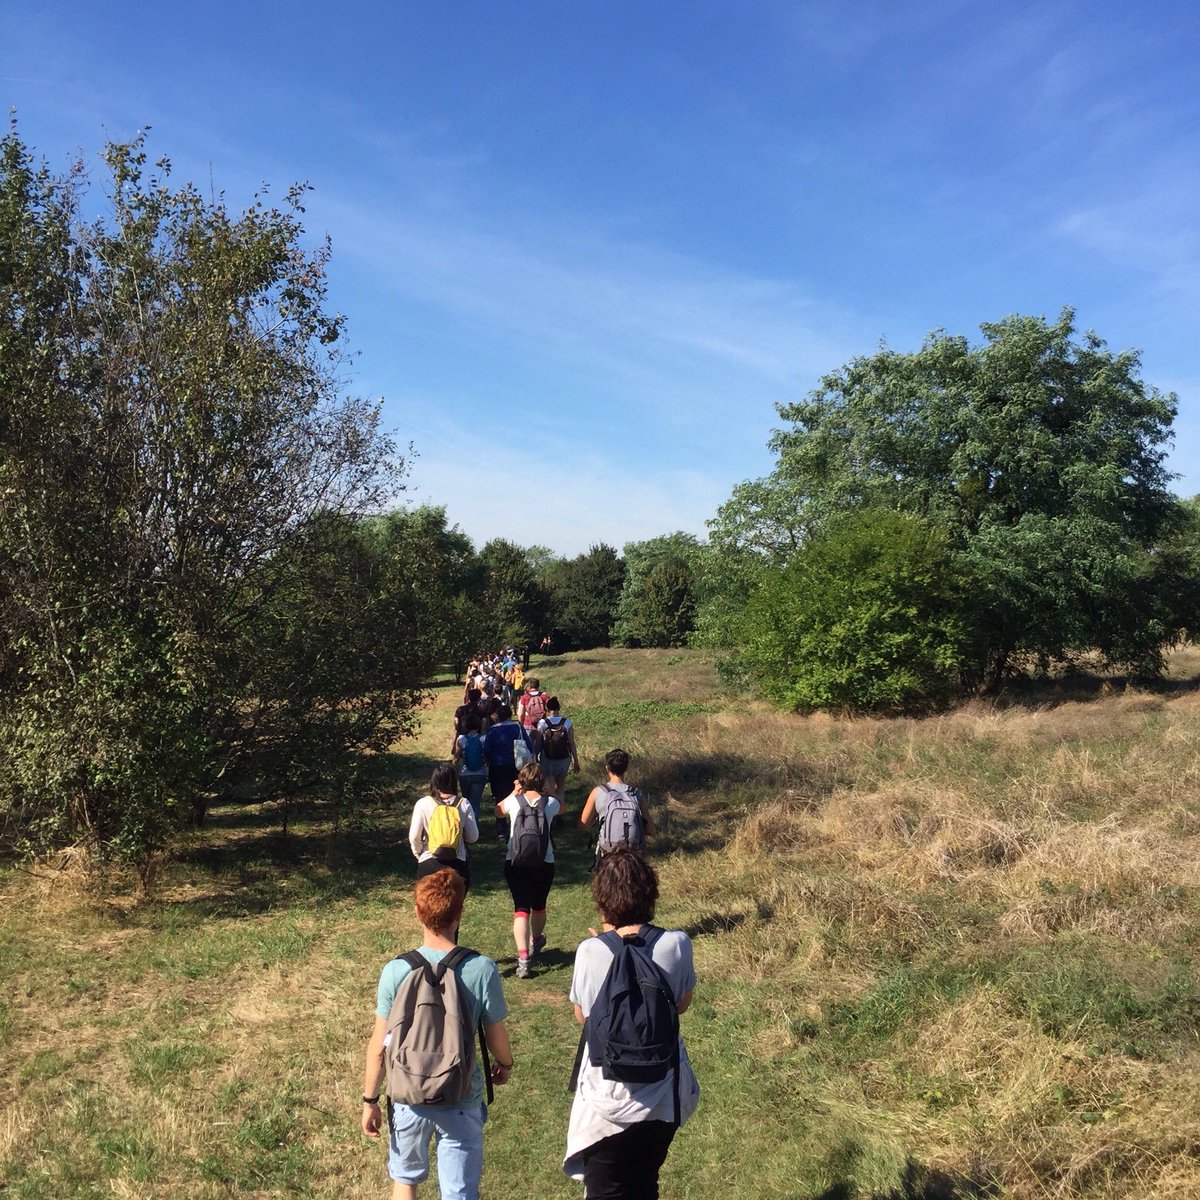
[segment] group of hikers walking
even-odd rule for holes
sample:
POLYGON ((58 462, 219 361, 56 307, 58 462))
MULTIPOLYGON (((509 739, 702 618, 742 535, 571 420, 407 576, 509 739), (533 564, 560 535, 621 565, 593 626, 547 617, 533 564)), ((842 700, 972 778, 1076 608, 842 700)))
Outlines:
MULTIPOLYGON (((414 807, 408 839, 418 865, 414 905, 425 936, 420 947, 385 964, 377 988, 374 1029, 365 1054, 362 1131, 377 1138, 385 1125, 378 1098, 387 1078, 389 1165, 394 1200, 413 1200, 430 1171, 430 1141, 437 1144, 437 1174, 442 1200, 476 1200, 483 1164, 482 1133, 493 1086, 509 1082, 517 1060, 504 1021, 509 1014, 497 963, 459 945, 459 930, 471 879, 468 846, 479 842, 483 790, 489 787, 514 914, 515 978, 527 979, 546 942, 547 903, 555 872, 553 826, 564 814, 566 776, 580 769, 574 726, 535 678, 523 679, 519 662, 508 653, 472 662, 462 703, 455 712, 451 758, 434 768, 428 793, 414 807)), ((689 1006, 695 982, 690 938, 683 931, 665 931, 652 924, 658 897, 658 876, 644 855, 645 839, 656 832, 642 791, 626 782, 630 756, 618 747, 604 756, 605 779, 591 790, 578 818, 582 829, 598 824, 591 892, 602 924, 576 950, 570 997, 582 1033, 571 1084, 573 1093, 563 1170, 584 1182, 586 1200, 640 1200, 658 1197, 658 1175, 676 1131, 697 1105, 699 1089, 679 1033, 679 1017, 689 1006)))

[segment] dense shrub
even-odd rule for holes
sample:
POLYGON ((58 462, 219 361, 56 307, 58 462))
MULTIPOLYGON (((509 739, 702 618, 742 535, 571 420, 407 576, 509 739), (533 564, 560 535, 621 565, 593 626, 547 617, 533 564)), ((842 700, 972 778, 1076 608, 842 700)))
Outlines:
POLYGON ((943 696, 955 684, 970 647, 969 628, 962 615, 962 591, 944 537, 915 517, 886 511, 865 510, 831 520, 786 566, 766 572, 743 612, 740 637, 743 650, 734 660, 776 703, 792 708, 905 706, 943 696))

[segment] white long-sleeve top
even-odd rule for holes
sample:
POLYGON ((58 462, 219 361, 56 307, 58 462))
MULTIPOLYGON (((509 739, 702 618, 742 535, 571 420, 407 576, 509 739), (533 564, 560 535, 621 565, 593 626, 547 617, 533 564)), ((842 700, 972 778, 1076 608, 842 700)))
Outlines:
MULTIPOLYGON (((428 827, 430 819, 438 802, 434 797, 427 795, 416 802, 410 824, 409 839, 411 849, 419 863, 433 857, 428 847, 428 827)), ((467 859, 466 844, 477 842, 479 835, 478 825, 470 803, 464 798, 460 798, 458 805, 463 835, 457 857, 464 863, 467 859)))

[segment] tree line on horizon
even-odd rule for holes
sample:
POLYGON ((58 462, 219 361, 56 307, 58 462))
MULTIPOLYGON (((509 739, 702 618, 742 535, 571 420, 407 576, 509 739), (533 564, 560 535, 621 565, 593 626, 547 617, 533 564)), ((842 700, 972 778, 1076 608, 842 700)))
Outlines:
POLYGON ((1065 312, 1056 321, 1018 316, 984 327, 981 345, 939 331, 912 355, 882 349, 834 371, 806 399, 781 407, 772 475, 739 485, 700 539, 681 531, 567 558, 497 537, 477 549, 439 506, 401 507, 404 464, 373 403, 346 395, 343 318, 327 309, 328 246, 304 247, 302 187, 234 213, 221 198, 172 184, 169 161, 149 162, 142 138, 105 147, 110 191, 96 216, 82 165, 58 176, 36 161, 13 125, 0 143, 0 693, 0 849, 38 855, 72 844, 152 870, 155 853, 212 803, 323 796, 335 818, 356 812, 370 792, 363 751, 380 751, 416 727, 424 690, 437 669, 502 644, 553 648, 707 646, 735 687, 756 689, 784 708, 908 709, 999 686, 1016 671, 1047 671, 1089 655, 1128 672, 1160 672, 1166 648, 1200 628, 1200 505, 1174 497, 1164 463, 1177 401, 1142 382, 1137 354, 1115 354, 1065 312))

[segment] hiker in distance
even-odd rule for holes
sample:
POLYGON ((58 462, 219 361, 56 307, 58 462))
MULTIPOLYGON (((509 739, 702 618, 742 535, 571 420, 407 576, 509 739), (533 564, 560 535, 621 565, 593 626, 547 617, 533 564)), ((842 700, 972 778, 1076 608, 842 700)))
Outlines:
POLYGON ((465 890, 470 888, 470 873, 466 845, 478 841, 479 833, 476 816, 469 801, 458 794, 458 781, 453 763, 448 762, 437 765, 432 773, 429 794, 417 801, 410 822, 409 845, 417 861, 417 879, 449 867, 462 878, 465 890))
POLYGON ((525 689, 518 702, 517 717, 522 727, 528 731, 536 729, 538 723, 545 715, 548 698, 546 693, 540 690, 540 681, 536 678, 529 678, 526 683, 525 689))
POLYGON ((498 705, 496 712, 496 720, 487 731, 484 737, 483 747, 492 799, 497 806, 496 836, 498 841, 506 841, 508 834, 508 820, 499 813, 499 805, 512 794, 518 770, 533 759, 534 751, 531 737, 512 717, 511 709, 504 705, 498 705))
POLYGON ((563 1171, 584 1182, 586 1200, 658 1200, 659 1173, 678 1128, 696 1110, 700 1090, 679 1031, 679 1018, 689 1007, 696 981, 691 940, 683 931, 666 931, 651 924, 659 893, 657 874, 641 853, 629 846, 617 846, 597 863, 592 879, 592 895, 602 922, 602 932, 583 941, 576 953, 570 997, 583 1030, 572 1083, 574 1092, 563 1171), (631 993, 640 1003, 629 1003, 631 993))
POLYGON ((596 854, 598 859, 618 845, 626 844, 638 849, 644 848, 645 838, 656 833, 656 827, 649 815, 646 798, 639 788, 626 783, 624 778, 629 766, 629 755, 623 749, 615 748, 606 753, 604 760, 607 781, 595 787, 590 793, 579 818, 580 827, 586 830, 594 815, 598 818, 599 830, 596 854))
POLYGON ((505 875, 514 907, 513 936, 517 954, 516 977, 527 978, 531 975, 530 962, 545 946, 548 896, 554 879, 555 862, 551 831, 552 823, 559 810, 558 800, 545 794, 542 772, 538 763, 529 763, 520 770, 512 795, 496 806, 497 817, 506 817, 512 825, 506 853, 505 875))
POLYGON ((388 1175, 393 1182, 392 1200, 414 1200, 430 1169, 430 1139, 437 1138, 437 1174, 442 1200, 478 1200, 483 1165, 484 1087, 508 1082, 514 1061, 505 1022, 508 1012, 497 967, 491 959, 455 945, 454 934, 460 925, 466 889, 458 873, 444 868, 417 881, 414 908, 424 931, 421 947, 384 965, 377 989, 374 1027, 365 1052, 361 1128, 365 1136, 378 1139, 384 1122, 379 1100, 384 1076, 388 1084, 388 1175), (443 1025, 432 1056, 406 1053, 410 1049, 428 1050, 438 1021, 443 1025), (475 1055, 476 1032, 483 1064, 475 1055), (422 1059, 427 1064, 420 1072, 412 1067, 422 1059))
POLYGON ((539 736, 539 758, 547 791, 557 799, 561 806, 565 805, 565 785, 568 772, 572 769, 578 775, 580 768, 573 724, 570 719, 561 715, 560 703, 557 697, 549 697, 546 703, 545 714, 537 724, 536 729, 539 736))
POLYGON ((483 793, 487 778, 480 719, 474 711, 466 715, 461 732, 456 734, 452 748, 452 757, 457 767, 459 783, 462 793, 470 805, 477 821, 481 810, 483 793))

